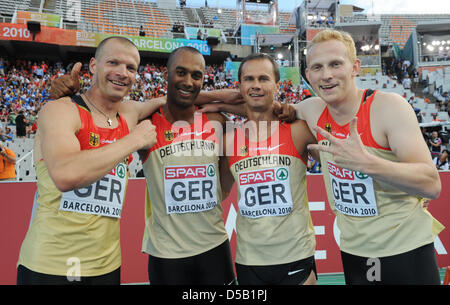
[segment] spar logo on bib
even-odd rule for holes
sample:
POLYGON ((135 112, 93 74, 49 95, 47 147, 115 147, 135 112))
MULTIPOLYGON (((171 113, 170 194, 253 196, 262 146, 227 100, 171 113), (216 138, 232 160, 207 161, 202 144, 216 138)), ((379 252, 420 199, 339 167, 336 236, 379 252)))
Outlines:
POLYGON ((373 179, 364 173, 342 168, 333 163, 328 160, 328 170, 330 179, 331 189, 336 209, 340 212, 347 215, 363 217, 366 216, 376 216, 378 213, 376 201, 373 184, 373 179))
POLYGON ((214 177, 215 175, 215 170, 214 166, 210 165, 209 165, 207 169, 207 173, 209 177, 214 177))
POLYGON ((256 218, 270 216, 284 216, 289 214, 292 210, 292 198, 289 180, 289 170, 285 167, 241 172, 239 176, 240 199, 238 203, 239 209, 242 216, 250 218, 256 218))
POLYGON ((164 188, 167 214, 195 213, 209 210, 213 208, 217 205, 217 184, 216 169, 214 164, 206 164, 202 165, 172 166, 164 167, 164 188))
POLYGON ((127 169, 125 165, 121 163, 119 165, 110 172, 110 174, 114 176, 116 175, 120 178, 122 179, 123 178, 126 176, 127 169))
POLYGON ((277 179, 281 180, 285 180, 287 179, 289 175, 287 170, 285 168, 281 168, 277 170, 276 175, 277 179))
POLYGON ((202 178, 206 177, 207 169, 208 168, 204 165, 200 166, 180 166, 166 167, 165 170, 165 179, 185 179, 198 178, 202 178))
POLYGON ((355 176, 359 178, 360 179, 365 179, 369 178, 369 176, 361 172, 359 172, 355 171, 355 176))

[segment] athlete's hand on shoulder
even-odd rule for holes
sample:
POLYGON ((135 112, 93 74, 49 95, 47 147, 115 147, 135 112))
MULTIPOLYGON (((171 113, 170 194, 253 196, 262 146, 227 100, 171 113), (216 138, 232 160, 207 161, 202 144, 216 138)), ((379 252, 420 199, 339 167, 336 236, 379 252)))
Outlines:
POLYGON ((237 104, 228 104, 220 102, 215 102, 217 103, 211 103, 202 105, 202 107, 198 109, 198 112, 202 113, 221 112, 231 113, 233 114, 245 116, 246 114, 245 110, 245 106, 243 103, 237 104))
POLYGON ((73 67, 70 75, 64 75, 56 79, 51 82, 50 97, 52 99, 58 99, 65 96, 69 96, 74 94, 79 91, 80 83, 80 75, 82 64, 78 61, 73 67))
POLYGON ((283 104, 277 101, 273 101, 273 112, 280 120, 285 122, 290 123, 294 122, 296 119, 296 110, 292 105, 284 103, 283 104))
POLYGON ((334 162, 339 166, 348 169, 365 173, 367 168, 372 164, 372 155, 368 153, 363 144, 357 130, 357 118, 355 117, 350 122, 350 133, 346 139, 340 139, 335 137, 323 129, 317 126, 313 130, 319 133, 330 142, 330 145, 312 144, 307 146, 308 150, 314 150, 323 152, 327 152, 333 155, 334 162))
POLYGON ((220 89, 216 90, 206 91, 201 90, 195 101, 195 105, 202 105, 210 103, 219 102, 226 104, 232 105, 239 104, 243 103, 243 99, 241 94, 239 90, 235 89, 220 89))
POLYGON ((198 108, 200 109, 196 110, 201 113, 205 113, 220 112, 221 110, 221 106, 224 104, 222 103, 208 103, 210 104, 205 104, 198 108))
POLYGON ((223 99, 221 100, 226 104, 240 104, 244 103, 244 100, 239 90, 235 89, 224 89, 222 90, 226 90, 227 94, 225 94, 223 99))
POLYGON ((136 138, 137 143, 139 143, 139 148, 137 149, 150 149, 155 143, 156 145, 156 131, 155 127, 149 119, 145 119, 140 122, 131 130, 130 135, 131 135, 136 138))
POLYGON ((243 98, 240 92, 240 90, 236 89, 219 89, 217 90, 213 90, 206 93, 210 95, 210 98, 212 98, 217 101, 222 102, 226 104, 240 104, 244 102, 243 98))

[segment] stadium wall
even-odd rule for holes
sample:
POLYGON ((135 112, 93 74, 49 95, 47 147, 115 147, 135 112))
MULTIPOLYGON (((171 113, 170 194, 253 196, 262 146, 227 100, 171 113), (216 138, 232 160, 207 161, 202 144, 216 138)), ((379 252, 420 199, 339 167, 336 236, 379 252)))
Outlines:
POLYGON ((245 46, 234 44, 225 44, 221 43, 214 47, 214 51, 220 51, 229 52, 234 55, 237 55, 237 57, 243 58, 253 53, 253 47, 251 46, 245 46))
MULTIPOLYGON (((0 191, 2 198, 0 206, 0 243, 2 251, 0 257, 0 284, 16 284, 16 265, 21 244, 29 225, 33 200, 36 189, 36 182, 0 182, 0 191)), ((144 206, 145 182, 143 178, 129 180, 125 204, 126 208, 123 210, 121 222, 122 266, 122 283, 143 283, 148 282, 147 271, 147 256, 141 252, 141 248, 144 226, 144 206)), ((336 225, 335 217, 330 208, 324 191, 323 176, 319 175, 307 175, 309 204, 316 234, 317 245, 316 250, 316 260, 318 273, 329 273, 342 272, 342 267, 338 244, 339 237, 339 231, 336 225)), ((450 266, 450 260, 450 215, 448 205, 450 201, 450 171, 440 173, 443 188, 440 197, 430 203, 429 210, 446 228, 435 241, 435 247, 439 267, 450 266)), ((232 193, 223 203, 225 225, 230 238, 234 260, 235 240, 235 221, 237 213, 236 191, 234 187, 232 193)))
POLYGON ((444 70, 450 66, 439 65, 437 64, 435 65, 419 66, 418 68, 419 76, 425 70, 427 70, 429 72, 433 72, 439 70, 446 71, 444 70))

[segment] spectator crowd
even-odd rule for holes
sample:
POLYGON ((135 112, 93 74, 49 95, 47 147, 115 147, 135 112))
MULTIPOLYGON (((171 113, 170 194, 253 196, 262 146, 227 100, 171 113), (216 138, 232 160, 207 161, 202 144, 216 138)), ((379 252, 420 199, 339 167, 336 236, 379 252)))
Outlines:
MULTIPOLYGON (((37 127, 36 123, 37 115, 41 107, 49 100, 49 96, 51 80, 71 71, 71 63, 65 68, 61 62, 50 65, 44 60, 40 63, 22 60, 11 62, 0 58, 1 68, 0 73, 0 138, 11 141, 15 137, 24 137, 34 133, 37 127), (10 125, 16 126, 16 134, 12 136, 10 125)), ((147 63, 140 66, 136 82, 130 92, 128 99, 139 101, 165 96, 167 92, 167 83, 164 77, 165 66, 152 63, 147 63)), ((238 82, 232 80, 231 73, 226 73, 223 65, 207 65, 206 70, 203 90, 211 90, 227 88, 237 88, 238 82)), ((294 86, 290 80, 281 82, 279 91, 276 99, 289 103, 295 103, 311 95, 307 89, 300 86, 294 86)), ((88 91, 92 80, 88 68, 88 64, 84 63, 80 80, 80 92, 88 91)))
MULTIPOLYGON (((393 59, 382 61, 382 68, 383 74, 387 75, 395 81, 405 89, 415 90, 419 84, 419 72, 412 66, 410 61, 406 59, 399 59, 391 58, 393 59)), ((449 109, 450 99, 449 92, 443 91, 441 87, 436 89, 431 93, 429 89, 428 84, 424 81, 425 88, 421 92, 426 95, 429 94, 431 99, 434 101, 430 101, 429 98, 425 98, 425 101, 432 102, 436 104, 438 111, 442 111, 450 113, 450 107, 449 109)))

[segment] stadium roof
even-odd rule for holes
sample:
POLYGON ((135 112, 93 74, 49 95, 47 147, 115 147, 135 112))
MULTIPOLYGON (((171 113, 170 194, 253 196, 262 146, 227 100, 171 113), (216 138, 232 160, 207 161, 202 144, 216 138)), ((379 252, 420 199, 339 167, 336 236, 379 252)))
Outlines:
POLYGON ((341 23, 335 26, 338 30, 339 29, 349 32, 353 35, 361 36, 365 36, 378 35, 379 28, 381 27, 381 22, 363 22, 365 23, 360 23, 354 24, 356 23, 349 24, 341 23))
POLYGON ((268 4, 273 1, 271 0, 245 0, 245 2, 250 3, 257 3, 268 4))
MULTIPOLYGON (((309 0, 307 7, 308 7, 308 10, 315 9, 325 9, 331 11, 335 11, 336 0, 309 0)), ((354 13, 355 12, 359 12, 364 11, 364 9, 356 6, 352 5, 354 13)), ((303 0, 305 1, 307 0, 303 0)))
POLYGON ((280 45, 284 44, 289 43, 291 42, 295 35, 293 34, 260 34, 259 42, 260 46, 276 45, 280 45))
MULTIPOLYGON (((310 0, 307 4, 307 9, 310 10, 317 10, 315 9, 323 10, 327 10, 331 12, 335 11, 336 0, 310 0)), ((364 11, 364 8, 361 8, 354 5, 351 5, 353 9, 353 12, 360 12, 364 11)), ((308 0, 303 0, 306 1, 308 0)))
POLYGON ((443 32, 443 34, 450 34, 450 21, 438 21, 434 22, 419 22, 416 27, 416 29, 418 33, 434 32, 443 32))
POLYGON ((333 3, 334 6, 335 0, 310 0, 307 5, 308 9, 329 9, 333 3))

